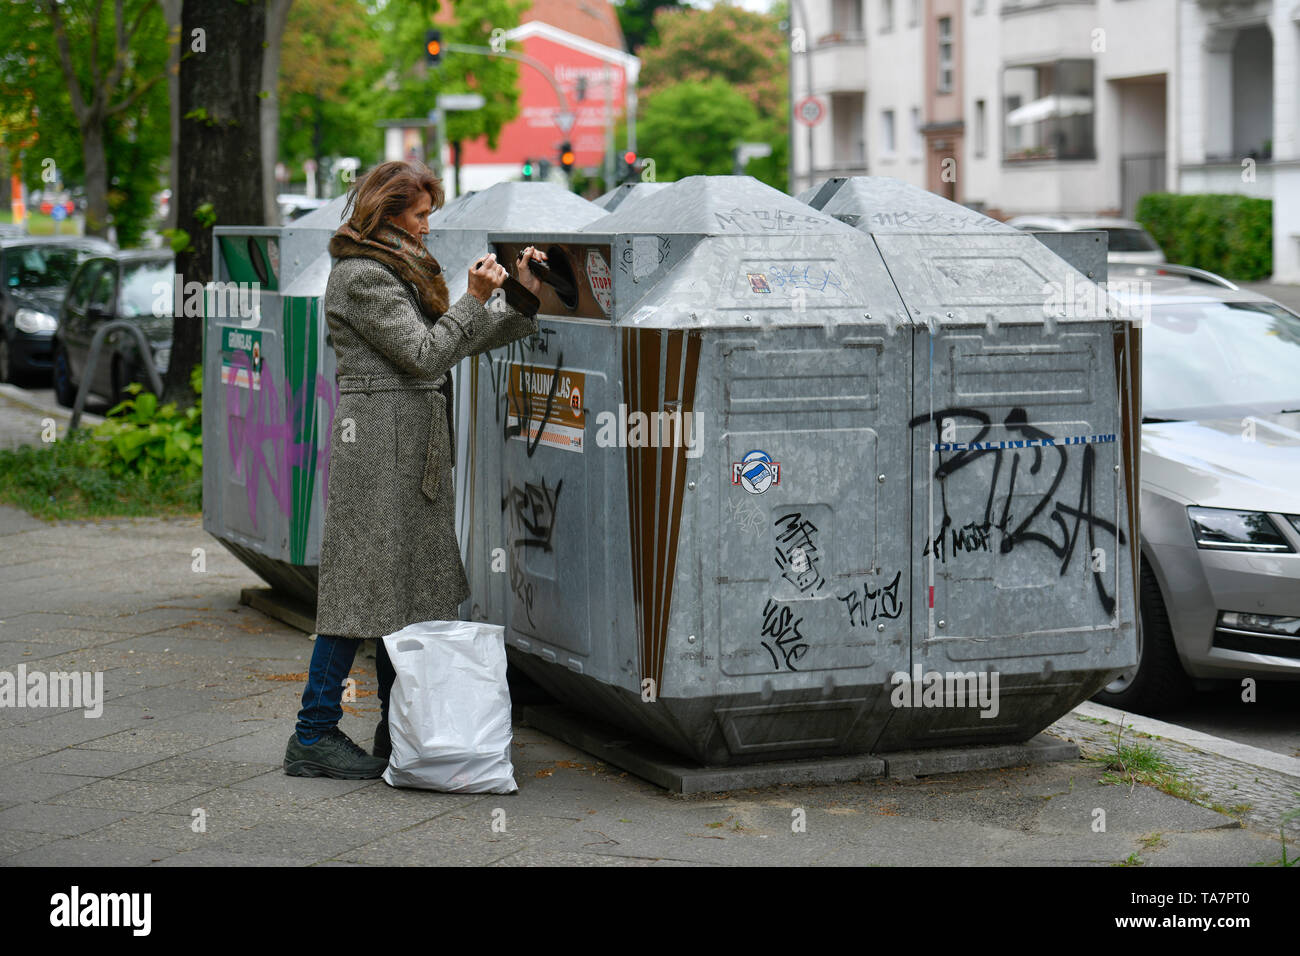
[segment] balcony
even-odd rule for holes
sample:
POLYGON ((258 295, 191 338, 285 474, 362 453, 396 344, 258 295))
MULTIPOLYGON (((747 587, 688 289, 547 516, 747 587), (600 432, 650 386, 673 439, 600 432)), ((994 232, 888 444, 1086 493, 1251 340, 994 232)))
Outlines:
MULTIPOLYGON (((814 85, 817 93, 849 92, 861 92, 867 88, 868 80, 866 37, 864 33, 832 32, 818 38, 812 48, 814 85)), ((795 60, 796 85, 800 85, 803 78, 801 70, 802 65, 795 60)))

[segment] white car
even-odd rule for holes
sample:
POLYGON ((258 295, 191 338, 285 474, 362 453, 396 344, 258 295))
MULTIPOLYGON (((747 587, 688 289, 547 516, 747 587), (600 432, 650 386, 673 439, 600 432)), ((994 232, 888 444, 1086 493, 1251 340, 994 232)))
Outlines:
POLYGON ((1025 215, 1015 217, 1007 221, 1007 225, 1025 231, 1073 231, 1102 230, 1109 234, 1108 263, 1158 264, 1166 262, 1165 254, 1147 231, 1136 221, 1111 218, 1080 218, 1025 215))

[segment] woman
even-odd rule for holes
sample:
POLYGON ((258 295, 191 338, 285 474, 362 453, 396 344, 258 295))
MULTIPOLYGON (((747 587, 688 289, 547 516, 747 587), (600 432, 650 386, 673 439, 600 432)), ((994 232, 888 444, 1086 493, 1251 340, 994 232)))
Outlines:
MULTIPOLYGON (((452 306, 440 266, 424 246, 428 214, 445 200, 440 181, 421 163, 387 162, 375 168, 352 188, 341 225, 328 246, 335 260, 325 293, 325 313, 336 358, 340 397, 333 420, 327 494, 318 578, 317 634, 295 734, 287 745, 284 766, 288 775, 367 779, 379 777, 389 761, 388 704, 394 673, 382 640, 377 640, 376 659, 381 716, 371 757, 338 729, 343 687, 361 639, 382 637, 417 621, 454 619, 469 590, 455 535, 451 369, 463 358, 537 332, 536 320, 509 307, 486 309, 486 301, 508 276, 490 253, 469 268, 468 292, 452 306)), ((530 246, 521 258, 518 280, 534 294, 541 288, 527 263, 547 257, 530 246)))

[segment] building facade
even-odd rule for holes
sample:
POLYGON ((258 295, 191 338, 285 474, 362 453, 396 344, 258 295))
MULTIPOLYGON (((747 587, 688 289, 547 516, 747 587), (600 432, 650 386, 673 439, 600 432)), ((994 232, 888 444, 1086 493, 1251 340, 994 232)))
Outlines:
POLYGON ((1139 196, 1154 191, 1239 193, 1274 200, 1274 277, 1300 283, 1300 4, 1293 0, 792 0, 792 100, 797 104, 811 91, 824 108, 812 132, 795 123, 792 182, 796 192, 831 175, 879 175, 900 178, 1000 218, 1027 213, 1132 216, 1139 196))

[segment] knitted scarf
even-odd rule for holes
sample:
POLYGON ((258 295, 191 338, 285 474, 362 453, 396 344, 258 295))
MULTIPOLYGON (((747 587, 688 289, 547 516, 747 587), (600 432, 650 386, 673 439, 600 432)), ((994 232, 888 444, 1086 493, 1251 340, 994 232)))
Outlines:
POLYGON ((332 237, 329 244, 329 253, 335 258, 361 257, 375 259, 388 266, 416 290, 423 311, 431 321, 446 313, 449 303, 449 292, 439 264, 420 239, 401 228, 385 221, 371 237, 362 236, 349 222, 345 222, 332 237))

